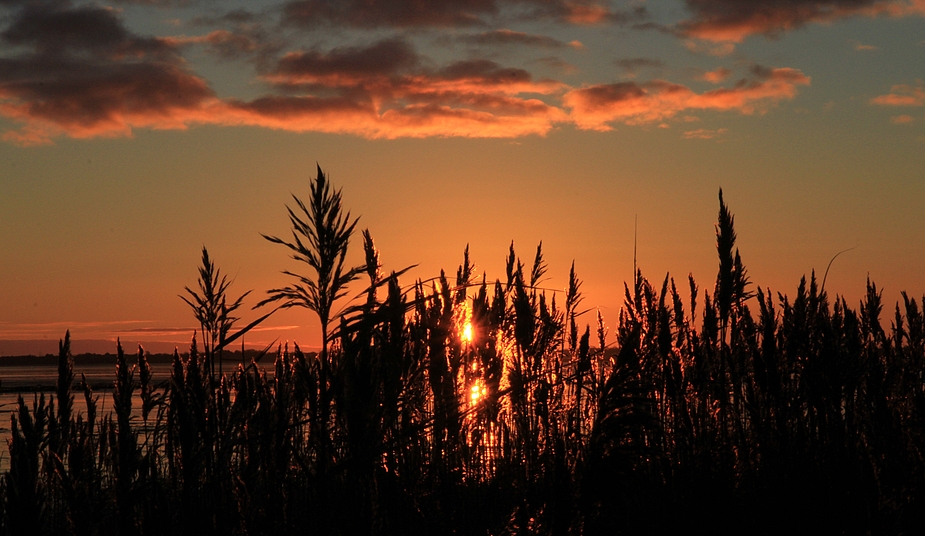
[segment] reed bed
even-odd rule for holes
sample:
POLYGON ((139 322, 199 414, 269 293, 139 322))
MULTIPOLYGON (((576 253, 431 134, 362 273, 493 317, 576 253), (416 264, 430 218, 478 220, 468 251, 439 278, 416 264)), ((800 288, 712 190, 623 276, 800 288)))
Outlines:
MULTIPOLYGON (((154 386, 143 348, 130 357, 119 345, 112 392, 99 396, 73 375, 67 334, 60 345, 57 389, 49 396, 21 397, 11 423, 10 466, 0 485, 0 531, 6 534, 624 534, 705 531, 720 534, 913 534, 925 526, 925 304, 904 295, 885 331, 881 293, 872 282, 857 309, 826 293, 813 276, 801 282, 793 298, 752 286, 735 245, 734 221, 721 195, 716 235, 720 269, 711 292, 689 279, 680 291, 670 276, 655 285, 639 273, 625 287, 625 302, 612 334, 600 316, 589 326, 574 265, 566 289, 556 293, 541 288, 546 269, 541 246, 527 265, 510 249, 503 278, 491 282, 475 274, 467 250, 454 278, 446 274, 402 288, 398 273, 384 274, 371 237, 364 232, 365 265, 345 268, 342 255, 356 222, 347 215, 331 219, 343 233, 325 255, 341 264, 315 259, 331 276, 312 304, 306 275, 291 287, 272 290, 268 301, 306 307, 323 316, 326 344, 320 353, 305 353, 297 345, 276 347, 270 371, 257 363, 221 364, 221 350, 234 340, 232 309, 224 305, 227 286, 204 251, 199 291, 186 290, 203 328, 187 354, 176 353, 169 382, 154 386), (368 279, 364 299, 335 316, 330 307, 348 282, 361 277, 368 279), (100 396, 112 396, 112 414, 96 413, 100 396), (75 393, 86 398, 87 413, 72 411, 75 393), (140 392, 142 417, 132 416, 133 393, 140 392)), ((319 170, 311 202, 334 199, 319 170)), ((281 244, 312 249, 310 241, 270 239, 281 244)), ((326 206, 298 204, 309 216, 326 206)))

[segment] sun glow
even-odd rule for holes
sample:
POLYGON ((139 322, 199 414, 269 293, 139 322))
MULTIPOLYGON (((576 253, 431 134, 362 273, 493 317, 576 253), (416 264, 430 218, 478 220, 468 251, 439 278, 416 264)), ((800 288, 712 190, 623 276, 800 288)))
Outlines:
POLYGON ((472 315, 471 304, 465 303, 457 307, 454 312, 455 322, 458 331, 459 341, 466 344, 470 344, 474 341, 475 330, 472 324, 472 315))
POLYGON ((476 380, 470 389, 470 401, 471 405, 476 405, 480 402, 478 401, 487 395, 487 388, 481 380, 476 380))

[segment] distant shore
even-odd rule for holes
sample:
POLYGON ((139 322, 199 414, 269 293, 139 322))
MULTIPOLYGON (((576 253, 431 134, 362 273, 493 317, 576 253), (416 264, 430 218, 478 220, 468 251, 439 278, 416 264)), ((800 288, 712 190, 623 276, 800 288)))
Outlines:
MULTIPOLYGON (((57 378, 58 355, 40 355, 0 356, 0 392, 17 392, 24 393, 50 391, 55 389, 57 378)), ((74 390, 81 389, 82 374, 92 390, 108 390, 112 387, 115 376, 116 354, 98 354, 86 353, 73 356, 74 390)), ((174 355, 166 353, 145 354, 156 382, 165 381, 169 376, 174 355)), ((232 372, 242 361, 242 351, 223 352, 222 367, 225 372, 232 372)), ((244 357, 248 363, 255 359, 260 363, 272 362, 272 356, 261 357, 261 352, 254 350, 247 350, 244 357)), ((128 362, 132 364, 137 363, 137 353, 127 353, 128 362)), ((180 357, 189 357, 187 352, 180 357)))

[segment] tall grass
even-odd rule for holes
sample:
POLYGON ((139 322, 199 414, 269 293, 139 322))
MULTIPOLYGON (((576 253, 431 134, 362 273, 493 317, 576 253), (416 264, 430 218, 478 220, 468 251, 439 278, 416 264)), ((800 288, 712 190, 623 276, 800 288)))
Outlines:
MULTIPOLYGON (((113 390, 99 396, 80 381, 88 412, 73 412, 74 378, 67 334, 60 347, 58 384, 52 397, 21 398, 12 418, 9 468, 0 485, 0 530, 7 534, 487 534, 594 534, 679 532, 913 534, 925 521, 925 305, 904 295, 886 331, 881 292, 872 282, 857 309, 819 288, 814 275, 801 282, 793 298, 751 285, 735 245, 733 218, 721 195, 716 233, 719 268, 713 291, 701 290, 691 276, 682 294, 672 277, 654 285, 640 271, 625 288, 625 303, 611 331, 600 316, 590 325, 574 265, 563 293, 543 289, 546 266, 541 245, 526 265, 511 245, 503 280, 476 276, 467 249, 456 273, 402 287, 397 272, 386 272, 369 232, 363 233, 364 266, 344 269, 343 259, 353 226, 319 171, 309 207, 298 201, 306 220, 289 211, 292 225, 306 225, 289 243, 274 238, 317 271, 296 283, 319 294, 304 304, 322 317, 325 343, 320 353, 304 353, 297 345, 277 347, 273 364, 265 369, 254 360, 222 374, 211 367, 211 356, 229 337, 204 322, 205 352, 194 339, 188 354, 175 353, 169 381, 153 386, 144 349, 132 360, 118 347, 113 390), (368 278, 362 299, 336 316, 330 308, 349 278, 368 278), (340 232, 339 246, 326 249, 297 235, 322 236, 318 222, 340 232), (98 396, 112 397, 112 415, 96 415, 98 396)), ((295 287, 271 291, 271 299, 294 300, 312 297, 295 287)), ((206 282, 223 287, 215 266, 199 273, 206 282)), ((193 292, 193 309, 217 302, 193 292)))

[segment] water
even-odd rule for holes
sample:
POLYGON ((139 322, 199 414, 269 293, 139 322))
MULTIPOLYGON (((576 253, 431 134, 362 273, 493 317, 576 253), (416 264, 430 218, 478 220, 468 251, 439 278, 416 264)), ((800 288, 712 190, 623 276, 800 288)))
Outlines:
MULTIPOLYGON (((8 443, 11 438, 11 414, 18 410, 17 397, 22 396, 28 407, 32 408, 35 400, 44 393, 46 404, 54 397, 54 390, 57 379, 57 367, 48 365, 8 365, 0 367, 0 447, 0 472, 6 471, 9 467, 8 443)), ((93 392, 93 396, 97 401, 97 420, 111 412, 113 405, 112 388, 115 377, 115 366, 111 364, 74 364, 73 415, 86 414, 87 410, 85 398, 81 387, 81 374, 84 375, 93 392)), ((169 378, 171 366, 169 363, 151 363, 152 383, 156 386, 163 386, 169 378)), ((140 392, 136 389, 133 397, 132 414, 133 420, 141 422, 141 407, 140 392)), ((137 370, 134 378, 137 385, 137 370)))

